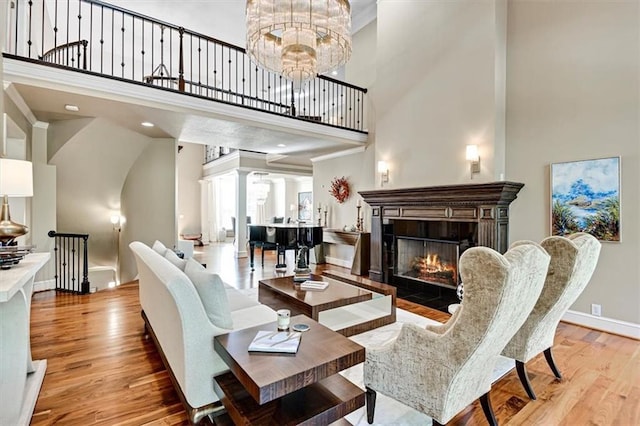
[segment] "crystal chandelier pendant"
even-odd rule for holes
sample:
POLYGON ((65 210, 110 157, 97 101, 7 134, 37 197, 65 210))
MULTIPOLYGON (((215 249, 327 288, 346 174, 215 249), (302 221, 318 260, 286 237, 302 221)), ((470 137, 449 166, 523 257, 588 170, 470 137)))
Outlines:
POLYGON ((282 51, 281 55, 282 69, 282 75, 288 79, 294 82, 294 90, 299 91, 302 82, 309 80, 314 78, 317 67, 316 42, 316 34, 309 29, 291 28, 282 32, 282 51))
POLYGON ((295 88, 299 89, 305 82, 345 64, 351 56, 351 24, 350 5, 348 0, 247 0, 246 7, 247 41, 247 52, 252 60, 264 68, 282 75, 293 82, 295 88))

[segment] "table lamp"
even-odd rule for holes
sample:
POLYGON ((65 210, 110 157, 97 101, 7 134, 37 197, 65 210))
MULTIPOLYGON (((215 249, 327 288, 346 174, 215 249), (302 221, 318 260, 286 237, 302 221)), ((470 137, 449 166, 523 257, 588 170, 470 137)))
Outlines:
POLYGON ((3 158, 0 158, 0 196, 3 196, 3 202, 0 211, 0 246, 5 246, 10 244, 17 237, 24 235, 28 232, 28 227, 24 225, 16 223, 11 220, 8 202, 8 197, 29 197, 33 196, 33 180, 32 163, 27 161, 3 158))

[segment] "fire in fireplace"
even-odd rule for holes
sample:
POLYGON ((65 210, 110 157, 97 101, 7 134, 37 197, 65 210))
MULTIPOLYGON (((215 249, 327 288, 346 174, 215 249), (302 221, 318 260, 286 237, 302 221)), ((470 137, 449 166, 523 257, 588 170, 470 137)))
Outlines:
POLYGON ((402 277, 453 288, 457 287, 458 281, 457 265, 459 256, 459 246, 458 242, 417 238, 398 237, 396 241, 397 247, 396 275, 402 277))

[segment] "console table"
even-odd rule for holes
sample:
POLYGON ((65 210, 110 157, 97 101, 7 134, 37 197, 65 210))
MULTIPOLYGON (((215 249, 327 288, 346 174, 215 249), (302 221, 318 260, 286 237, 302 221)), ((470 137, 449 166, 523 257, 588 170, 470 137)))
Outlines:
POLYGON ((34 253, 26 256, 20 263, 0 272, 0 396, 0 425, 29 425, 46 369, 46 360, 32 361, 30 343, 30 313, 31 299, 35 274, 46 264, 50 257, 50 253, 34 253))
MULTIPOLYGON (((370 233, 364 232, 344 231, 336 229, 323 229, 323 244, 329 244, 353 246, 353 259, 349 266, 339 259, 332 258, 326 263, 331 263, 351 268, 351 273, 355 275, 368 275, 370 260, 370 233)), ((329 256, 325 256, 323 251, 318 263, 324 263, 329 256)))

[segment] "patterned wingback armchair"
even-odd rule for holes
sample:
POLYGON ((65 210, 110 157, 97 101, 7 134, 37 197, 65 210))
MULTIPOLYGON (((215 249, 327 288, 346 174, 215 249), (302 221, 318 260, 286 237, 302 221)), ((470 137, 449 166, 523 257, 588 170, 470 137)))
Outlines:
POLYGON ((460 259, 459 268, 465 287, 464 302, 446 324, 424 328, 408 323, 404 324, 397 339, 381 347, 368 349, 364 366, 364 382, 366 387, 367 415, 369 423, 373 422, 376 392, 380 392, 430 416, 437 423, 445 423, 479 397, 486 417, 491 424, 496 424, 489 399, 493 371, 499 354, 528 316, 541 291, 547 271, 550 256, 536 244, 523 244, 510 250, 503 255, 487 247, 474 247, 464 252, 460 259))
POLYGON ((554 236, 544 239, 541 244, 551 257, 548 273, 541 295, 528 318, 520 329, 506 346, 502 354, 516 360, 516 370, 526 392, 531 399, 536 399, 525 368, 525 363, 537 355, 543 352, 550 367, 555 376, 560 379, 561 375, 555 364, 551 351, 557 326, 561 318, 586 287, 595 269, 599 256, 601 244, 596 238, 589 234, 583 233, 577 233, 566 237, 554 236))

